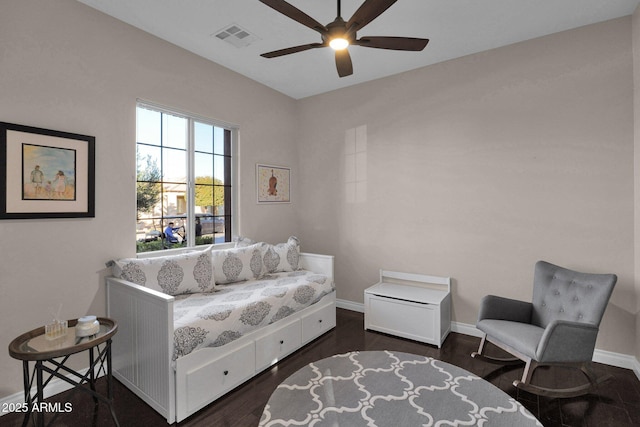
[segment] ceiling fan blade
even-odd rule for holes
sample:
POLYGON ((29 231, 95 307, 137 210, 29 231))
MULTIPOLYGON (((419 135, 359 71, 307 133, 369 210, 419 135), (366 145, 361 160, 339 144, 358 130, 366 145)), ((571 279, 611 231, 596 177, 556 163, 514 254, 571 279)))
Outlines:
POLYGON ((283 0, 259 0, 264 4, 274 9, 284 15, 296 21, 297 22, 323 34, 327 33, 327 28, 316 20, 290 4, 283 0))
POLYGON ((351 60, 350 55, 347 49, 343 49, 341 50, 336 50, 335 55, 336 65, 339 77, 345 77, 353 74, 353 68, 351 60))
POLYGON ((306 44, 278 50, 261 54, 262 57, 267 58, 272 58, 300 52, 307 50, 327 46, 323 43, 312 43, 310 44, 306 44))
POLYGON ((353 43, 354 44, 360 46, 373 48, 397 50, 410 51, 420 51, 424 49, 428 43, 429 39, 402 37, 363 37, 353 43))
POLYGON ((351 33, 361 29, 380 15, 398 0, 366 0, 356 11, 346 24, 346 27, 351 33))

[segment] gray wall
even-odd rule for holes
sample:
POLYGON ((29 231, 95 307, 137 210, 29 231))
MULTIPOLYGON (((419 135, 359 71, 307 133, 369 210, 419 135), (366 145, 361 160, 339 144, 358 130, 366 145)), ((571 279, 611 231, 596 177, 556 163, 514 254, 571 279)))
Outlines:
POLYGON ((633 77, 630 17, 626 17, 496 49, 299 101, 300 120, 301 218, 302 241, 317 251, 335 253, 338 298, 363 302, 363 289, 375 282, 380 268, 453 277, 453 320, 474 325, 481 296, 491 293, 529 300, 534 262, 541 259, 583 271, 618 273, 619 281, 603 321, 598 348, 634 355, 636 299, 634 272, 634 166, 633 77), (353 141, 362 148, 353 154, 353 141))
MULTIPOLYGON (((637 7, 632 17, 632 34, 634 71, 633 75, 634 105, 634 183, 640 182, 640 7, 637 7)), ((640 316, 638 296, 640 293, 640 262, 635 262, 636 317, 636 338, 635 342, 636 348, 635 352, 636 358, 640 357, 640 316)), ((634 234, 635 244, 635 254, 640 254, 640 185, 635 185, 635 230, 634 234)), ((637 259, 636 255, 633 259, 637 259)))
MULTIPOLYGON (((467 57, 331 93, 296 101, 71 0, 3 2, 0 25, 0 120, 15 123, 96 136, 96 219, 0 221, 3 260, 0 264, 0 342, 6 345, 18 334, 48 322, 49 312, 63 302, 63 318, 105 313, 104 261, 134 255, 135 211, 135 103, 138 98, 240 125, 240 233, 277 244, 293 233, 301 237, 303 250, 336 254, 338 297, 362 303, 362 290, 376 280, 379 267, 454 277, 454 321, 474 323, 480 297, 488 292, 529 299, 533 263, 539 258, 591 272, 616 272, 621 278, 605 317, 598 348, 636 355, 636 300, 634 254, 633 74, 630 18, 619 19, 467 57), (292 166, 292 205, 256 206, 255 164, 259 162, 292 166)), ((0 351, 0 398, 22 390, 20 363, 0 351)))
MULTIPOLYGON (((32 220, 0 221, 2 260, 0 267, 0 341, 5 349, 14 336, 50 321, 50 312, 63 303, 62 318, 74 318, 88 314, 105 315, 104 262, 114 258, 135 255, 135 105, 139 98, 240 126, 240 185, 239 218, 244 235, 260 235, 265 240, 279 242, 296 232, 295 205, 256 207, 255 164, 259 162, 290 165, 297 173, 297 156, 293 130, 295 126, 295 101, 266 87, 109 17, 73 0, 3 2, 0 20, 0 121, 96 136, 96 219, 32 220)), ((19 392, 22 388, 20 361, 9 358, 7 350, 0 352, 0 397, 19 392)), ((87 360, 75 360, 76 365, 87 366, 87 360)))

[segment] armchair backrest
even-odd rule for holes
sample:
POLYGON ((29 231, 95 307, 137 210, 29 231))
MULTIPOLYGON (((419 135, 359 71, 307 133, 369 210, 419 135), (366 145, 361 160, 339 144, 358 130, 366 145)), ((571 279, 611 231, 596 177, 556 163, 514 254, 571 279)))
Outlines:
POLYGON ((544 261, 538 261, 535 266, 532 302, 533 306, 532 319, 531 323, 544 328, 554 320, 565 320, 591 324, 599 327, 599 325, 617 280, 616 274, 596 274, 582 273, 554 265, 544 261))

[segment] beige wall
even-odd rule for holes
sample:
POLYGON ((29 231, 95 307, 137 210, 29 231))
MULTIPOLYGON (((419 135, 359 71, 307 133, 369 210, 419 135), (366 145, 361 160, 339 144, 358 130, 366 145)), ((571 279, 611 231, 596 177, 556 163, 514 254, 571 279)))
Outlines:
POLYGON ((296 170, 297 162, 294 141, 295 116, 293 100, 257 83, 131 27, 72 0, 3 1, 0 16, 0 121, 96 136, 96 219, 32 220, 0 221, 2 261, 0 265, 0 342, 4 350, 0 352, 0 398, 22 390, 21 363, 9 357, 6 347, 16 335, 48 322, 50 310, 63 303, 62 317, 73 318, 89 314, 105 315, 104 262, 115 257, 132 256, 135 252, 132 238, 135 234, 135 113, 136 97, 239 125, 241 158, 240 171, 247 178, 241 180, 240 219, 243 233, 274 242, 282 241, 295 231, 295 205, 256 208, 255 162, 285 163, 296 170))
MULTIPOLYGON (((635 175, 634 177, 635 225, 634 235, 635 241, 635 254, 640 254, 640 185, 637 184, 640 182, 640 7, 637 7, 632 17, 632 45, 634 69, 633 75, 634 79, 634 166, 635 175)), ((640 312, 639 307, 640 301, 637 301, 635 313, 636 326, 635 353, 636 358, 640 358, 640 312)), ((635 275, 636 279, 635 284, 636 298, 640 293, 640 262, 635 261, 635 275)))
MULTIPOLYGON (((71 0, 3 2, 0 26, 0 120, 10 122, 96 136, 96 219, 1 221, 2 259, 0 266, 0 343, 7 345, 14 336, 49 320, 49 310, 64 301, 63 318, 104 313, 104 262, 112 258, 132 255, 135 229, 135 101, 139 98, 240 125, 240 233, 276 243, 298 233, 304 250, 336 254, 338 297, 362 303, 362 290, 375 281, 379 267, 454 277, 454 320, 474 323, 480 297, 489 292, 528 299, 534 261, 542 258, 577 269, 617 273, 621 278, 606 314, 598 347, 634 355, 636 304, 634 281, 634 189, 631 18, 620 19, 487 52, 327 94, 296 101, 71 0), (291 165, 293 172, 293 204, 256 206, 254 182, 256 162, 291 165)), ((0 351, 0 398, 22 390, 20 363, 0 351)))
POLYGON ((305 172, 300 179, 302 240, 317 251, 335 253, 338 298, 362 303, 364 288, 375 282, 380 268, 453 277, 453 320, 474 325, 480 298, 489 292, 529 300, 534 262, 541 259, 586 272, 616 272, 620 279, 606 313, 597 347, 626 354, 635 354, 636 290, 634 286, 634 163, 631 19, 627 17, 501 48, 306 99, 300 101, 300 169, 305 172))

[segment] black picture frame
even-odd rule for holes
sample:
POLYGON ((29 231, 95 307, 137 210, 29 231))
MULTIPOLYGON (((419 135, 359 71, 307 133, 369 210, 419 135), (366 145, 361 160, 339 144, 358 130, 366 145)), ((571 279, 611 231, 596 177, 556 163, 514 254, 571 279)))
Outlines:
POLYGON ((0 219, 80 218, 85 217, 95 217, 95 137, 4 122, 0 122, 0 184, 3 190, 0 194, 0 219))

